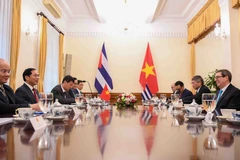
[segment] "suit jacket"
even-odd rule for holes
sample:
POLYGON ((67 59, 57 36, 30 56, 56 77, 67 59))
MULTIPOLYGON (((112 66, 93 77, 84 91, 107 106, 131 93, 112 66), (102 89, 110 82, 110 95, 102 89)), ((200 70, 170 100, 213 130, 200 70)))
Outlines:
POLYGON ((3 86, 5 90, 6 94, 8 98, 8 100, 5 98, 2 92, 0 92, 0 114, 14 114, 16 109, 19 108, 26 108, 30 106, 27 104, 16 104, 16 101, 18 101, 18 97, 16 97, 13 91, 9 86, 4 84, 3 86))
MULTIPOLYGON (((217 103, 216 110, 221 114, 220 109, 235 109, 240 110, 240 90, 231 84, 230 84, 219 99, 217 103)), ((217 94, 217 96, 219 92, 218 90, 217 94)))
POLYGON ((186 97, 194 95, 192 93, 192 92, 187 89, 183 89, 185 90, 181 93, 180 92, 181 96, 180 98, 182 99, 186 97))
POLYGON ((70 96, 73 98, 75 98, 75 94, 76 94, 74 91, 74 89, 71 89, 68 91, 70 96))
MULTIPOLYGON (((17 89, 15 93, 15 94, 18 98, 20 100, 16 102, 18 103, 22 103, 33 104, 37 103, 35 99, 34 95, 31 89, 24 83, 24 84, 17 89)), ((37 89, 36 92, 38 97, 39 97, 39 93, 37 89)))
POLYGON ((194 101, 198 104, 202 104, 202 94, 205 93, 211 93, 211 92, 208 87, 207 88, 204 84, 203 86, 201 86, 200 90, 194 95, 186 97, 182 99, 183 101, 183 103, 188 104, 190 104, 191 103, 194 98, 196 100, 194 101))
POLYGON ((61 86, 62 85, 58 85, 54 87, 51 92, 52 92, 54 96, 54 100, 57 99, 58 99, 59 103, 64 104, 68 104, 75 103, 75 98, 71 97, 72 96, 68 93, 70 92, 63 92, 61 86))

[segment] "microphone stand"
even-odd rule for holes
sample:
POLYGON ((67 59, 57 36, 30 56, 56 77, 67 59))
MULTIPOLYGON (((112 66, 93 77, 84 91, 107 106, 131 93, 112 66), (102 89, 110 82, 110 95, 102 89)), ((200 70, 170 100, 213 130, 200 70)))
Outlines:
MULTIPOLYGON (((89 88, 91 92, 91 95, 92 93, 93 94, 89 81, 85 81, 88 83, 89 88)), ((92 95, 92 96, 93 96, 94 95, 92 95)))

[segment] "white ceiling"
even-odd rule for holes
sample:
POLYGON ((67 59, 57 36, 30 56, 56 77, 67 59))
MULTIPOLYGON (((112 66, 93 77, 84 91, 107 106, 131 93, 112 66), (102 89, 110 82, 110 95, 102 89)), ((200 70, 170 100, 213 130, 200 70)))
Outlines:
POLYGON ((67 24, 66 30, 69 32, 101 32, 108 31, 108 29, 104 29, 108 23, 113 22, 117 24, 119 22, 120 24, 122 20, 131 18, 131 22, 135 20, 139 22, 141 21, 142 31, 147 32, 173 32, 186 33, 187 29, 187 23, 197 12, 206 2, 208 0, 127 0, 126 4, 123 2, 126 0, 55 0, 61 9, 63 13, 63 17, 67 24), (129 8, 127 9, 123 7, 127 5, 129 8), (182 27, 181 31, 179 28, 182 27))

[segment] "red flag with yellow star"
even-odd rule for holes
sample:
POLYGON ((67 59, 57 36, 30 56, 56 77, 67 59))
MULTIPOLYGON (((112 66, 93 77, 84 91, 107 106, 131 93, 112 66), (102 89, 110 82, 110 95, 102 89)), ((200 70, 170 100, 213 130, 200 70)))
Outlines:
POLYGON ((100 96, 100 98, 106 101, 110 100, 110 96, 111 98, 108 88, 106 84, 105 85, 100 96))
POLYGON ((154 94, 159 91, 158 86, 157 77, 154 64, 153 61, 150 48, 149 43, 148 44, 145 57, 142 68, 140 75, 139 81, 143 88, 144 89, 146 85, 147 84, 152 94, 154 94))

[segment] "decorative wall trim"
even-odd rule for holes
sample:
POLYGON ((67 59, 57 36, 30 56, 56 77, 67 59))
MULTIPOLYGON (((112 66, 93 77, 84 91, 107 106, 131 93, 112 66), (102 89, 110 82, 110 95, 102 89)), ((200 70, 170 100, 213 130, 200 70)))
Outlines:
POLYGON ((175 38, 175 37, 178 38, 185 38, 187 37, 187 33, 166 33, 160 32, 162 33, 158 32, 154 33, 149 32, 143 33, 125 33, 127 34, 123 33, 122 34, 120 33, 115 33, 99 32, 67 32, 66 36, 75 37, 90 37, 88 36, 92 37, 107 36, 145 36, 158 37, 175 38))

